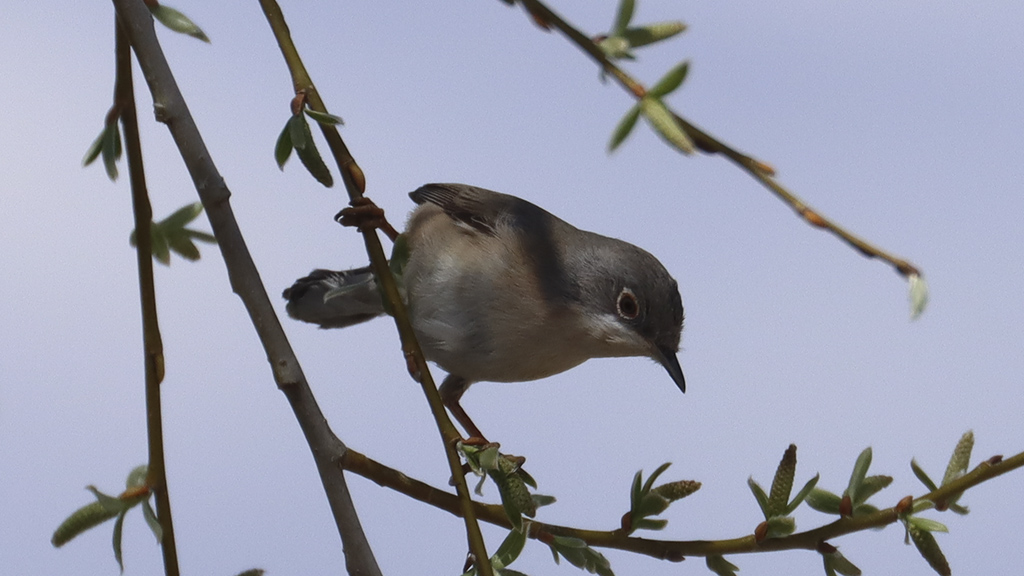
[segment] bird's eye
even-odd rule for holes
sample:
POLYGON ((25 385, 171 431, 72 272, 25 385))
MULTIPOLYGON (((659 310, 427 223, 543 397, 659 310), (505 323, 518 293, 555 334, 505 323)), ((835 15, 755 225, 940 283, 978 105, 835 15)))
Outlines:
POLYGON ((635 319, 639 313, 639 305, 635 294, 628 288, 624 288, 618 297, 616 305, 618 314, 624 319, 629 320, 635 319))

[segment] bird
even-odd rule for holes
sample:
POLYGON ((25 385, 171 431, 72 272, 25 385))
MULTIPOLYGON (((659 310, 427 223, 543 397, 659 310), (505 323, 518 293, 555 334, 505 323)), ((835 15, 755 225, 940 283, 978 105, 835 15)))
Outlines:
MULTIPOLYGON (((684 309, 677 282, 656 257, 633 244, 577 228, 532 203, 518 197, 464 184, 437 183, 424 185, 409 194, 415 205, 400 239, 409 250, 398 280, 423 355, 448 373, 438 390, 445 405, 471 438, 485 438, 459 403, 465 391, 476 382, 527 382, 558 374, 596 357, 648 357, 663 366, 679 389, 685 393, 685 379, 677 357, 684 321, 684 309)), ((316 269, 283 291, 287 313, 295 319, 328 328, 340 328, 364 322, 387 313, 376 279, 369 266, 343 271, 316 269)), ((395 242, 397 234, 371 200, 364 198, 337 215, 341 224, 382 228, 395 242)))

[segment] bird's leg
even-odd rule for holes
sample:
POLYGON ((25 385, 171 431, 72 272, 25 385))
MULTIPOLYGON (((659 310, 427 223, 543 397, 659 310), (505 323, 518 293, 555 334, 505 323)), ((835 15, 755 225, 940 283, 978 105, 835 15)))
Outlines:
POLYGON ((373 229, 379 229, 383 232, 394 242, 400 233, 386 220, 383 209, 379 208, 368 197, 360 197, 351 201, 351 206, 343 209, 335 216, 335 220, 344 226, 355 227, 362 231, 373 229))
POLYGON ((453 375, 448 375, 443 382, 439 389, 439 393, 444 404, 470 437, 466 439, 467 443, 479 443, 486 444, 487 440, 460 405, 459 400, 470 384, 463 378, 453 375))

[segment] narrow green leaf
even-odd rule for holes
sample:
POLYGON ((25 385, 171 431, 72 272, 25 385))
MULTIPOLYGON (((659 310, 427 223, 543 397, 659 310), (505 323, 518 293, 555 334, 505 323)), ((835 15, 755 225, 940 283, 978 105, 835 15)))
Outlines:
POLYGON ((784 511, 784 515, 790 515, 803 502, 815 487, 819 479, 819 475, 817 474, 805 484, 789 504, 784 511))
POLYGON ((858 492, 861 484, 866 476, 867 471, 870 466, 872 458, 872 451, 870 446, 861 452, 856 461, 851 476, 846 493, 853 499, 858 492))
POLYGON ((938 532, 947 533, 949 532, 948 528, 944 524, 934 520, 918 516, 912 516, 907 521, 922 530, 930 532, 938 532))
POLYGON ((634 0, 621 0, 612 28, 608 36, 619 36, 627 27, 632 18, 634 11, 634 0))
POLYGON ((118 515, 113 528, 112 539, 112 544, 114 555, 122 573, 124 572, 124 569, 122 553, 122 544, 123 524, 127 511, 123 511, 118 515))
POLYGON ((760 508, 766 519, 771 518, 767 495, 757 482, 751 477, 748 478, 748 485, 755 497, 760 508))
POLYGON ((640 518, 642 519, 637 520, 632 527, 635 530, 645 529, 646 530, 660 530, 664 529, 669 520, 661 519, 640 518))
POLYGON ((970 511, 968 507, 963 505, 957 504, 949 504, 948 509, 959 515, 967 515, 970 511))
POLYGON ((860 569, 847 559, 838 551, 827 554, 822 554, 825 563, 826 573, 830 570, 846 576, 861 576, 862 572, 860 569))
POLYGON ((917 319, 922 314, 926 307, 929 299, 929 292, 926 281, 917 274, 911 274, 908 278, 908 297, 910 302, 911 314, 911 320, 917 319))
POLYGON ((291 117, 281 132, 276 142, 274 153, 275 160, 280 170, 283 170, 285 164, 291 155, 293 148, 291 137, 291 126, 292 124, 291 117))
POLYGON ((650 492, 656 479, 669 467, 671 466, 671 463, 667 462, 657 468, 650 476, 644 484, 641 493, 645 495, 650 492))
POLYGON ((554 536, 552 540, 558 546, 559 550, 566 549, 571 549, 586 548, 587 544, 585 541, 579 538, 564 536, 554 536))
POLYGON ((189 261, 195 261, 199 260, 201 256, 198 248, 187 235, 183 234, 179 232, 177 233, 165 235, 169 249, 189 261))
POLYGON ((116 181, 118 177, 118 170, 116 164, 120 156, 120 135, 116 123, 107 125, 103 133, 104 137, 102 152, 103 162, 108 176, 112 181, 116 181))
POLYGON ((186 228, 182 230, 187 236, 193 239, 206 243, 213 244, 217 244, 217 240, 215 236, 205 232, 186 228))
POLYGON ((553 504, 557 501, 556 497, 549 495, 535 494, 531 494, 534 504, 536 508, 553 504))
POLYGON ((329 126, 344 125, 344 120, 340 117, 335 115, 306 108, 304 111, 307 115, 315 120, 320 124, 329 126))
POLYGON ((154 226, 152 229, 152 254, 155 259, 162 264, 169 266, 170 264, 170 256, 169 245, 166 237, 160 232, 158 227, 154 226))
POLYGON ((915 475, 925 486, 930 492, 939 489, 927 474, 913 458, 910 465, 915 475))
POLYGON ((328 168, 322 159, 313 138, 308 124, 303 115, 295 115, 290 121, 290 128, 292 143, 300 160, 314 178, 326 187, 333 187, 333 178, 328 168))
POLYGON ((53 547, 60 547, 78 535, 118 515, 119 511, 109 509, 98 501, 94 501, 78 509, 65 519, 55 531, 51 539, 53 547))
POLYGON ((646 494, 642 497, 640 505, 638 509, 634 511, 634 515, 638 517, 644 517, 657 515, 665 511, 670 504, 669 500, 655 493, 651 492, 646 494))
POLYGON ((856 495, 852 496, 853 502, 858 503, 866 502, 868 499, 881 490, 889 486, 893 480, 892 476, 878 475, 872 475, 863 479, 856 495))
POLYGON ((641 111, 640 104, 633 105, 619 122, 613 132, 609 145, 609 152, 616 150, 621 143, 627 138, 635 126, 641 111))
POLYGON ((88 148, 83 160, 83 166, 87 166, 94 162, 99 156, 103 149, 106 135, 106 127, 101 132, 88 148))
POLYGON ((642 499, 642 485, 641 481, 642 477, 642 469, 634 475, 630 496, 631 508, 632 512, 638 509, 642 499))
POLYGON ((209 39, 201 29, 182 13, 172 8, 162 5, 148 5, 154 17, 165 26, 173 31, 184 34, 198 39, 206 43, 210 43, 209 39))
POLYGON ((719 576, 736 576, 736 572, 740 569, 726 560, 725 560, 723 556, 719 555, 711 555, 706 557, 706 564, 709 569, 710 570, 719 576))
POLYGON ((137 466, 131 470, 126 479, 126 489, 135 489, 146 485, 146 478, 148 474, 148 465, 143 464, 138 466, 137 466))
POLYGON ((158 543, 162 542, 163 536, 163 528, 160 523, 155 512, 147 500, 142 502, 142 507, 143 515, 149 527, 156 538, 158 543))
POLYGON ((640 100, 642 112, 646 120, 665 141, 684 154, 692 154, 695 149, 692 141, 679 125, 673 115, 660 100, 649 97, 645 97, 640 100))
POLYGON ((787 536, 795 532, 796 528, 795 519, 788 516, 773 516, 767 520, 767 527, 766 538, 777 538, 787 536))
MULTIPOLYGON (((626 39, 620 36, 610 36, 599 41, 598 46, 605 54, 610 59, 618 59, 635 60, 630 51, 630 44, 626 39)), ((605 71, 602 69, 601 77, 603 82, 605 78, 605 71)))
POLYGON ((972 431, 968 431, 962 435, 955 448, 951 456, 945 473, 941 485, 944 486, 962 476, 967 471, 971 454, 974 446, 974 436, 972 431))
POLYGON ((159 222, 159 226, 165 230, 176 230, 184 228, 184 226, 195 219, 203 210, 203 205, 199 202, 194 202, 186 205, 180 208, 170 215, 159 222))
POLYGON ((641 47, 665 40, 683 32, 686 28, 685 24, 679 21, 668 21, 648 25, 640 27, 629 28, 622 32, 622 37, 628 42, 631 47, 636 48, 641 47))
POLYGON ((306 148, 312 142, 311 132, 306 121, 304 116, 300 115, 293 115, 288 122, 289 137, 292 144, 296 151, 306 148))
POLYGON ((86 487, 96 498, 98 503, 106 510, 115 514, 123 511, 130 507, 126 502, 116 497, 110 496, 101 492, 92 485, 86 487))
POLYGON ((841 501, 841 497, 829 491, 814 487, 806 497, 807 504, 813 509, 828 514, 839 514, 841 501))
POLYGON ((256 568, 252 568, 239 573, 234 576, 262 576, 266 573, 264 569, 256 568))
POLYGON ((512 530, 501 543, 492 558, 501 563, 502 567, 508 566, 517 559, 524 547, 526 542, 526 538, 525 531, 512 530))
POLYGON ((857 517, 872 514, 878 512, 878 508, 877 507, 867 503, 861 503, 857 504, 853 507, 852 516, 857 517))
POLYGON ((678 88, 684 80, 688 71, 689 61, 683 61, 668 71, 648 92, 648 96, 655 98, 661 98, 669 94, 678 88))

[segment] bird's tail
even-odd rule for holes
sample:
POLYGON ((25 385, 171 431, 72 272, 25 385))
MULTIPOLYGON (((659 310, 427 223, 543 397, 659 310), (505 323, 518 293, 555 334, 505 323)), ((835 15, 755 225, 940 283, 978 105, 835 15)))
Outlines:
POLYGON ((307 276, 299 279, 290 287, 284 290, 283 297, 288 301, 286 309, 291 317, 306 322, 316 324, 323 328, 342 328, 363 322, 384 314, 385 311, 376 279, 369 266, 345 271, 314 270, 307 276))

